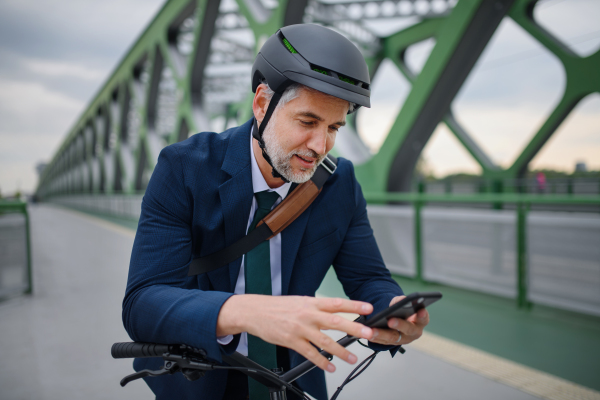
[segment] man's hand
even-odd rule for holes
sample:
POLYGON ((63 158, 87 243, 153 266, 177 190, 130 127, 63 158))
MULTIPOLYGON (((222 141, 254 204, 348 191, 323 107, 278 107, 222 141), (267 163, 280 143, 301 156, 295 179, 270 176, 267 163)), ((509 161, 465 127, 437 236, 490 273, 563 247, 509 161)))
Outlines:
MULTIPOLYGON (((407 344, 421 337, 424 328, 429 322, 429 315, 427 309, 422 309, 405 320, 397 318, 390 318, 388 321, 388 325, 390 329, 373 329, 373 338, 369 341, 386 345, 394 345, 407 344)), ((398 302, 406 296, 397 296, 390 301, 390 306, 398 302)))
POLYGON ((356 337, 372 340, 373 330, 359 323, 350 321, 333 313, 354 313, 364 315, 372 314, 373 306, 368 303, 337 298, 319 298, 295 296, 249 295, 234 295, 223 304, 217 322, 217 336, 247 332, 270 343, 293 349, 322 369, 331 372, 335 372, 335 366, 319 353, 312 343, 352 365, 357 361, 357 357, 321 331, 330 329, 341 331, 356 337))

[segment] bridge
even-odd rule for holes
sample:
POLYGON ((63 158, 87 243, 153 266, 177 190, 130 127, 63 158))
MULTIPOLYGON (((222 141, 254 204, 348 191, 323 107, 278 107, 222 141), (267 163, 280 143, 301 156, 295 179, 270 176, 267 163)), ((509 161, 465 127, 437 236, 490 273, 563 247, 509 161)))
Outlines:
MULTIPOLYGON (((121 378, 131 372, 131 360, 113 360, 108 353, 113 342, 129 340, 121 322, 121 303, 126 284, 127 268, 136 226, 136 221, 104 215, 93 215, 50 204, 30 206, 34 295, 0 302, 0 355, 5 362, 0 365, 0 381, 3 399, 55 399, 76 398, 99 399, 144 399, 153 396, 143 382, 133 382, 122 389, 118 384, 121 378)), ((379 399, 414 398, 499 399, 600 399, 598 376, 600 353, 598 337, 600 321, 582 315, 537 305, 528 310, 518 309, 510 299, 433 283, 422 283, 395 275, 405 291, 441 290, 445 298, 430 309, 432 321, 424 337, 413 345, 408 345, 406 354, 392 358, 386 353, 380 354, 368 370, 342 392, 342 398, 355 399, 376 395, 379 399)), ((334 360, 339 371, 327 376, 330 395, 354 367, 334 360)), ((344 296, 343 291, 331 272, 319 290, 322 296, 344 296)), ((352 350, 361 360, 370 354, 369 350, 353 344, 352 350)))
MULTIPOLYGON (((112 341, 128 340, 120 322, 120 303, 124 290, 129 254, 143 195, 161 149, 201 131, 219 131, 242 123, 251 117, 249 73, 255 55, 265 38, 284 25, 306 22, 327 25, 350 38, 364 54, 374 83, 386 67, 393 66, 410 85, 404 101, 390 120, 392 124, 376 148, 368 146, 366 133, 354 114, 339 135, 333 153, 352 160, 369 205, 369 216, 386 264, 405 291, 441 290, 446 298, 431 309, 432 322, 425 337, 408 348, 407 355, 392 359, 383 355, 346 397, 365 396, 372 384, 380 388, 380 398, 412 397, 428 399, 433 397, 543 399, 600 398, 600 193, 598 182, 562 182, 541 193, 525 184, 530 163, 580 103, 600 92, 600 50, 582 57, 536 20, 536 0, 411 0, 365 1, 170 0, 164 5, 82 113, 40 177, 36 205, 0 204, 0 297, 10 299, 0 304, 2 355, 15 362, 1 368, 0 387, 9 388, 9 398, 61 398, 70 397, 147 398, 150 394, 142 384, 119 390, 115 383, 131 370, 128 365, 105 358, 112 341), (565 88, 559 99, 510 164, 498 164, 459 121, 453 110, 458 95, 501 24, 510 21, 557 59, 565 73, 565 88), (477 164, 482 173, 476 185, 425 183, 417 168, 423 150, 438 127, 444 126, 477 164), (420 66, 411 62, 408 55, 417 48, 428 50, 420 66), (30 386, 22 375, 29 370, 39 371, 30 386), (412 23, 398 26, 399 17, 412 23)), ((318 292, 324 296, 344 295, 331 273, 318 292)), ((350 371, 338 364, 339 372, 327 378, 330 393, 350 371)))

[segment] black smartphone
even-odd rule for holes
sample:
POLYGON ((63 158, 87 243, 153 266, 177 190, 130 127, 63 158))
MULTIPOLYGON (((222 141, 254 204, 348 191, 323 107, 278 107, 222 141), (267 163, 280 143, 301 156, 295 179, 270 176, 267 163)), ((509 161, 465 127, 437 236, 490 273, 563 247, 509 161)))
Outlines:
POLYGON ((386 309, 372 316, 369 316, 363 324, 369 327, 382 328, 389 328, 386 321, 391 318, 398 318, 405 319, 414 314, 419 310, 424 308, 442 298, 442 294, 439 292, 416 292, 406 296, 405 298, 386 309))

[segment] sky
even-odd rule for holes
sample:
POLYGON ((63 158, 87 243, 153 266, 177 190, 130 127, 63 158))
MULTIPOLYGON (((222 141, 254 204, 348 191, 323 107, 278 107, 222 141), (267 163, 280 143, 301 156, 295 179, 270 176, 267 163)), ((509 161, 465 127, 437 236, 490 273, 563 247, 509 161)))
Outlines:
MULTIPOLYGON (((107 0, 103 1, 67 0, 2 0, 0 4, 0 193, 7 196, 17 190, 32 192, 37 184, 36 163, 50 160, 71 127, 124 55, 163 4, 163 0, 107 0)), ((565 85, 564 71, 559 61, 510 19, 505 19, 453 103, 452 110, 459 121, 496 163, 508 167, 560 99, 565 85)), ((596 94, 584 100, 532 162, 531 168, 551 168, 571 172, 576 162, 585 161, 589 169, 600 169, 600 95, 596 94)), ((600 47, 600 0, 544 0, 536 7, 535 16, 540 23, 583 56, 589 55, 600 47)), ((358 125, 360 135, 374 153, 380 147, 408 92, 409 85, 391 62, 385 62, 374 79, 372 90, 372 108, 359 110, 358 125)), ((480 169, 444 125, 439 125, 423 154, 429 168, 438 176, 459 172, 479 173, 480 169)), ((436 42, 430 40, 412 47, 407 54, 409 66, 419 71, 436 42)), ((373 28, 383 31, 393 29, 395 24, 386 23, 373 28)))
POLYGON ((39 162, 50 160, 71 127, 126 52, 163 4, 163 0, 112 0, 96 1, 74 0, 2 0, 0 4, 0 192, 4 195, 12 194, 17 189, 26 192, 32 192, 38 183, 35 165, 39 162))

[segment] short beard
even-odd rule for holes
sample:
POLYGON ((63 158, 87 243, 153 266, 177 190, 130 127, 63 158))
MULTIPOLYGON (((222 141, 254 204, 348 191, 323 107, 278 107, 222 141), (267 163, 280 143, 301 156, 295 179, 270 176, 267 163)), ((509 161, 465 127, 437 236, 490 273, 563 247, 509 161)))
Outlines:
POLYGON ((263 138, 265 145, 265 149, 271 160, 273 168, 282 176, 290 182, 301 184, 312 178, 316 170, 326 155, 320 155, 312 150, 296 150, 286 153, 282 147, 275 132, 275 117, 276 113, 273 114, 263 133, 263 138), (290 160, 295 155, 309 157, 316 159, 315 165, 309 169, 294 170, 291 165, 290 160))

